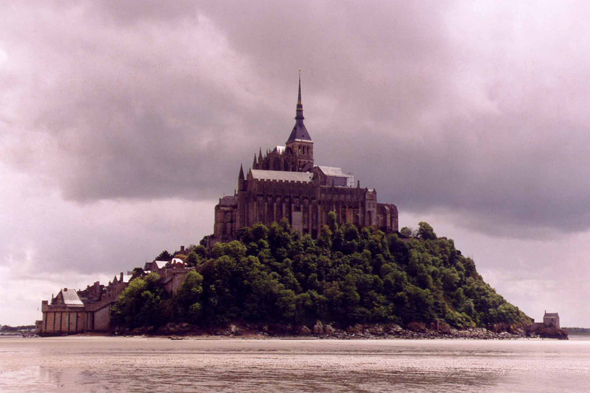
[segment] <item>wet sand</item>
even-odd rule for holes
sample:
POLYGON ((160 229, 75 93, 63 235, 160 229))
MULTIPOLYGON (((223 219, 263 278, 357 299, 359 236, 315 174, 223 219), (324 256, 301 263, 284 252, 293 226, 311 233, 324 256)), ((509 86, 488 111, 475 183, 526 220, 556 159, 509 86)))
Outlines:
POLYGON ((0 392, 122 391, 149 392, 192 391, 274 391, 278 390, 301 391, 381 391, 502 392, 509 391, 524 392, 557 391, 586 392, 590 382, 590 341, 573 339, 569 341, 535 340, 484 341, 479 340, 297 340, 191 337, 184 340, 172 340, 162 337, 129 337, 70 336, 50 338, 5 339, 0 342, 0 392))

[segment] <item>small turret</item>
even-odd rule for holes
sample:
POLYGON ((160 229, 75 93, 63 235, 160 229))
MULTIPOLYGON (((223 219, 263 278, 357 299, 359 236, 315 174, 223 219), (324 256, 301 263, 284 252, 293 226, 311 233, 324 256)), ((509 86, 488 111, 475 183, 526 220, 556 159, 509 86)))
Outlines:
POLYGON ((243 166, 241 163, 240 167, 239 176, 239 180, 244 180, 244 175, 243 166))
MULTIPOLYGON (((243 165, 241 163, 240 168, 238 182, 238 190, 240 191, 244 191, 246 188, 246 182, 243 169, 243 165)), ((234 195, 236 195, 236 192, 234 192, 234 195)))

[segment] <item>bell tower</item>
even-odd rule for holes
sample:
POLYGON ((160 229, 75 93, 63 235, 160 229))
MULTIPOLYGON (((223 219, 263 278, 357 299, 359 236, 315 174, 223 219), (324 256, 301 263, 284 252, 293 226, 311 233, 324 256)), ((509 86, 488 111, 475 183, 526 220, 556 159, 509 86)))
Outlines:
POLYGON ((289 168, 290 171, 303 172, 309 171, 314 167, 313 150, 313 142, 303 122, 304 118, 303 113, 303 107, 301 99, 301 69, 299 69, 299 80, 298 99, 296 109, 295 125, 286 143, 287 154, 291 157, 289 168))

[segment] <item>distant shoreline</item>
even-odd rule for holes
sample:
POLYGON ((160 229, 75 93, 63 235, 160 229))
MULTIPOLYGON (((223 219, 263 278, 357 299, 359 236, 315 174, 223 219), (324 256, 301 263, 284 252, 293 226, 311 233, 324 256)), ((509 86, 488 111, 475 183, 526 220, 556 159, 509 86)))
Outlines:
MULTIPOLYGON (((448 334, 432 330, 418 332, 405 329, 400 329, 388 334, 379 329, 365 329, 359 332, 353 332, 336 329, 331 333, 307 334, 284 334, 259 330, 245 330, 237 328, 233 329, 223 329, 203 331, 187 330, 182 331, 174 329, 166 331, 150 332, 146 330, 121 333, 116 334, 95 332, 83 333, 67 336, 74 337, 78 336, 83 337, 146 337, 176 340, 191 339, 247 339, 260 340, 273 339, 296 340, 431 340, 435 339, 452 340, 464 340, 468 339, 481 340, 510 340, 526 338, 524 333, 512 333, 506 332, 496 333, 484 328, 476 328, 461 330, 452 329, 448 334)), ((47 335, 46 337, 65 337, 57 335, 47 335)))
MULTIPOLYGON (((221 336, 199 335, 184 335, 180 336, 158 335, 115 335, 107 333, 81 333, 61 336, 38 336, 35 338, 48 339, 54 338, 65 339, 106 338, 127 339, 152 339, 176 341, 213 341, 217 340, 222 341, 270 341, 274 340, 287 341, 401 341, 425 341, 429 340, 456 341, 553 341, 559 341, 559 340, 536 337, 515 336, 511 337, 499 338, 456 337, 397 337, 393 336, 385 337, 353 337, 347 338, 327 337, 305 336, 261 336, 257 335, 239 336, 221 336)), ((8 338, 22 338, 17 336, 7 337, 8 338)), ((575 335, 578 336, 587 336, 585 335, 575 335)))

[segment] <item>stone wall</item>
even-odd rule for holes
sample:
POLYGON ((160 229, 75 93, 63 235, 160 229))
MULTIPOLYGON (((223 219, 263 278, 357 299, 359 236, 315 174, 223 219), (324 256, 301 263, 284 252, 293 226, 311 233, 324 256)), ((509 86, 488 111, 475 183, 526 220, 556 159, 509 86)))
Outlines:
POLYGON ((328 212, 335 211, 339 225, 350 223, 362 228, 372 226, 387 233, 398 231, 398 211, 396 205, 378 203, 376 191, 365 188, 349 187, 321 186, 319 180, 314 180, 310 183, 290 181, 253 179, 250 172, 248 178, 240 180, 239 189, 231 204, 225 200, 231 197, 223 197, 215 208, 214 234, 209 240, 209 247, 220 241, 229 241, 237 239, 238 230, 242 227, 250 227, 257 223, 261 223, 267 226, 286 218, 293 229, 303 234, 308 234, 315 238, 319 236, 322 227, 327 224, 328 212))
POLYGON ((92 328, 93 331, 99 331, 105 332, 110 330, 111 312, 111 307, 114 302, 108 302, 101 308, 93 312, 94 324, 92 328))
POLYGON ((189 272, 195 268, 170 268, 168 269, 164 269, 160 272, 162 279, 163 277, 165 291, 170 294, 174 294, 180 289, 186 278, 189 272))
POLYGON ((74 334, 86 331, 87 330, 86 319, 87 314, 84 310, 84 307, 74 307, 62 305, 50 305, 45 300, 42 304, 43 319, 40 325, 40 333, 43 334, 55 335, 68 334, 74 334))

